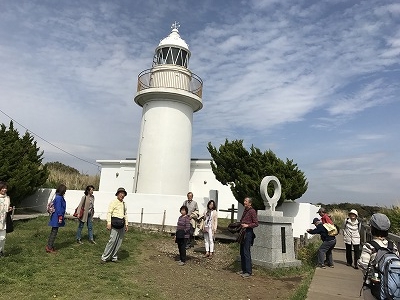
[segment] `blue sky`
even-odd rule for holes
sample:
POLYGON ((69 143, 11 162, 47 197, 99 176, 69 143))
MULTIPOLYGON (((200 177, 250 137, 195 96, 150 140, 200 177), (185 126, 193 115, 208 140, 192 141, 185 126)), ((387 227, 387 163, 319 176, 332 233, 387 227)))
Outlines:
MULTIPOLYGON (((216 147, 226 139, 243 139, 247 147, 253 144, 262 150, 271 149, 281 159, 291 158, 305 174, 309 182, 309 189, 299 201, 331 203, 349 202, 386 205, 399 204, 400 160, 399 148, 400 76, 400 3, 396 1, 276 1, 272 0, 224 1, 59 1, 21 1, 1 0, 0 5, 0 96, 1 110, 35 133, 62 149, 94 163, 96 159, 124 159, 136 156, 141 114, 141 108, 132 101, 136 92, 137 74, 151 67, 154 51, 160 41, 170 33, 170 26, 175 20, 180 23, 180 35, 189 45, 192 55, 188 68, 203 79, 203 109, 194 115, 192 157, 210 158, 206 146, 210 140, 216 147)), ((87 173, 95 173, 97 168, 66 154, 38 138, 38 144, 45 152, 45 161, 60 161, 87 173)), ((10 119, 0 112, 0 123, 8 124, 10 119)), ((18 125, 21 134, 26 130, 18 125)))

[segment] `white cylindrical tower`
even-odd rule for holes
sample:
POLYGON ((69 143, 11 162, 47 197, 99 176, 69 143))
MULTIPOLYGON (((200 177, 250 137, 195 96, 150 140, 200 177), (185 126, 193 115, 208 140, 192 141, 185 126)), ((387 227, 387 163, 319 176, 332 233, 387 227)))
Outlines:
POLYGON ((134 192, 139 193, 151 194, 184 195, 188 192, 190 175, 191 147, 193 113, 202 108, 202 80, 188 69, 188 64, 191 53, 185 41, 180 37, 178 29, 179 25, 175 22, 169 35, 161 41, 155 51, 152 68, 139 73, 137 92, 134 101, 143 108, 140 136, 134 183, 134 192))

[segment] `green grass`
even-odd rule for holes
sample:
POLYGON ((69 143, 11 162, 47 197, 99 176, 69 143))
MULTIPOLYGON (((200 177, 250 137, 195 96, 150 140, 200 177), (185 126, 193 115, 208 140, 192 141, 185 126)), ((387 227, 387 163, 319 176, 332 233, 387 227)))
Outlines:
POLYGON ((96 245, 88 244, 87 239, 87 229, 84 228, 83 245, 75 244, 75 233, 78 225, 76 221, 68 220, 66 227, 60 229, 54 246, 59 250, 56 254, 49 254, 45 252, 45 247, 50 230, 47 217, 41 217, 33 220, 15 222, 15 231, 7 235, 5 250, 5 256, 0 261, 2 271, 0 275, 1 294, 10 299, 72 299, 76 298, 83 299, 158 299, 162 298, 149 286, 138 285, 134 280, 135 276, 140 270, 137 260, 140 244, 144 238, 157 238, 157 236, 140 232, 131 228, 126 234, 119 252, 120 263, 112 263, 100 264, 100 258, 109 237, 109 233, 105 228, 104 221, 95 221, 94 225, 96 245))
MULTIPOLYGON (((80 245, 75 242, 75 235, 78 224, 75 220, 67 220, 67 225, 59 230, 55 245, 57 254, 49 254, 45 252, 45 248, 50 230, 47 216, 27 221, 18 221, 14 223, 15 231, 7 235, 7 239, 5 247, 5 257, 0 259, 1 270, 0 277, 1 295, 6 295, 10 299, 116 299, 166 299, 154 278, 145 279, 141 275, 144 267, 141 249, 146 249, 146 242, 157 240, 158 243, 163 239, 172 239, 169 235, 136 230, 131 227, 126 234, 119 252, 120 263, 112 263, 100 264, 100 257, 109 238, 109 231, 105 230, 105 221, 94 220, 95 239, 98 245, 92 245, 87 242, 87 229, 84 227, 82 239, 84 244, 80 245)), ((305 299, 315 269, 306 263, 302 267, 267 270, 260 267, 254 267, 259 271, 261 276, 268 276, 276 278, 287 278, 291 280, 296 277, 301 277, 302 279, 291 300, 305 299)), ((232 258, 232 263, 229 268, 233 270, 241 269, 235 259, 240 251, 237 243, 231 243, 229 247, 232 258)), ((303 257, 304 261, 312 261, 315 245, 304 249, 303 257)))

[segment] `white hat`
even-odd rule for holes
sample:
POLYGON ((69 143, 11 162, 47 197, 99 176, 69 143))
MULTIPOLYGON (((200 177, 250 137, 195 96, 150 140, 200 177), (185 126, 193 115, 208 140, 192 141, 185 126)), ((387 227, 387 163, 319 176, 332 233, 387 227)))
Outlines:
POLYGON ((355 209, 351 209, 353 210, 350 210, 349 214, 353 214, 357 216, 355 217, 358 217, 358 213, 355 209))

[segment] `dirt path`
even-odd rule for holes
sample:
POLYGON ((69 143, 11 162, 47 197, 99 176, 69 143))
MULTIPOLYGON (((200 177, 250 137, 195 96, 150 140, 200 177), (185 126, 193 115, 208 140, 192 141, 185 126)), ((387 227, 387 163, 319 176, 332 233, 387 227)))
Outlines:
POLYGON ((204 252, 197 252, 204 247, 203 241, 198 241, 198 245, 188 251, 188 260, 186 266, 177 266, 178 252, 177 247, 172 238, 168 239, 161 238, 157 241, 152 239, 144 245, 138 262, 143 267, 136 280, 140 283, 152 283, 152 286, 158 286, 158 292, 168 299, 225 299, 249 300, 282 299, 288 299, 301 280, 300 276, 278 280, 270 278, 255 268, 254 276, 245 280, 236 274, 238 264, 234 261, 231 247, 227 244, 216 243, 216 252, 213 259, 203 258, 204 252))

